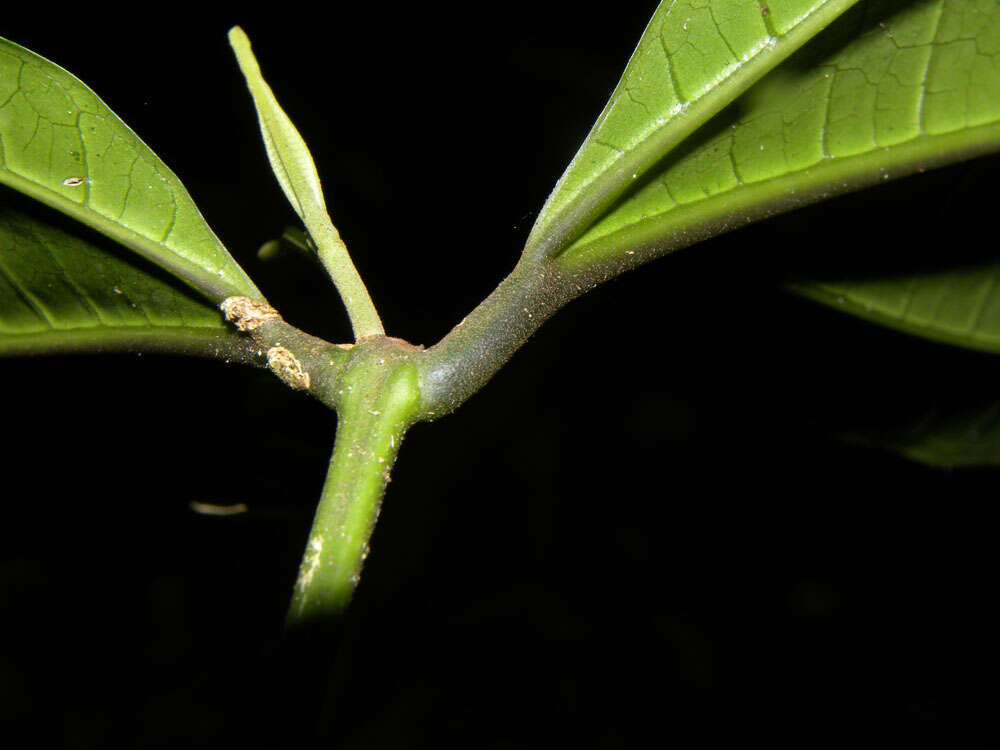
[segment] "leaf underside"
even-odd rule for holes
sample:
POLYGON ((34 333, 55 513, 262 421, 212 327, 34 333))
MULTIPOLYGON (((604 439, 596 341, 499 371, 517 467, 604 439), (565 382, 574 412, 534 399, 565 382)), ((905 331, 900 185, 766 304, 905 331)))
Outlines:
POLYGON ((854 4, 858 0, 717 0, 663 0, 653 15, 619 83, 598 120, 544 206, 527 242, 526 254, 547 257, 558 255, 657 162, 747 89, 854 4))
MULTIPOLYGON (((525 253, 554 258, 564 269, 598 282, 671 251, 757 220, 839 194, 1000 149, 1000 4, 994 0, 865 0, 856 4, 668 0, 659 7, 601 117, 555 189, 532 232, 525 253), (795 10, 799 20, 825 12, 824 22, 794 36, 795 10), (760 73, 782 51, 787 58, 760 73)), ((989 352, 1000 352, 1000 256, 993 250, 971 263, 944 247, 932 270, 800 280, 792 287, 798 293, 853 314, 930 339, 989 352)), ((893 431, 866 430, 851 437, 935 466, 1000 463, 1000 420, 988 393, 982 409, 956 409, 943 402, 917 424, 893 431)), ((859 234, 858 242, 880 252, 880 240, 859 234)))
POLYGON ((235 294, 262 298, 257 289, 214 234, 177 177, 87 86, 57 65, 9 41, 0 38, 0 182, 30 196, 103 233, 178 277, 215 303, 235 294))
MULTIPOLYGON (((756 220, 840 193, 1000 149, 1000 4, 992 0, 876 0, 858 4, 651 168, 627 193, 557 256, 564 267, 582 269, 604 279, 667 252, 756 220)), ((1000 259, 936 274, 798 284, 795 291, 848 312, 928 338, 988 351, 1000 348, 1000 259)), ((636 122, 648 121, 658 81, 645 61, 651 41, 644 38, 605 114, 630 107, 636 122)), ((662 18, 658 36, 686 32, 693 41, 697 24, 707 24, 704 7, 700 13, 662 18)), ((744 2, 711 3, 717 16, 721 8, 744 7, 744 2)))
MULTIPOLYGON (((933 272, 899 274, 857 279, 820 280, 796 283, 791 290, 847 313, 915 335, 948 344, 1000 354, 1000 253, 993 252, 991 257, 974 264, 960 265, 933 272)), ((1000 117, 1000 3, 933 3, 925 11, 923 22, 928 25, 933 17, 935 39, 928 58, 924 92, 937 107, 922 117, 922 126, 941 129, 964 123, 982 126, 1000 117)), ((997 135, 984 136, 981 146, 996 149, 997 135)), ((1000 457, 1000 440, 993 443, 1000 457)), ((911 23, 918 21, 916 12, 911 23)))
POLYGON ((847 313, 915 335, 948 344, 1000 354, 1000 260, 972 266, 925 273, 900 275, 858 280, 798 282, 790 285, 792 291, 847 313))
POLYGON ((820 189, 826 195, 844 190, 863 177, 885 179, 916 168, 925 160, 956 160, 971 152, 984 152, 1000 145, 1000 16, 997 2, 883 0, 862 4, 732 105, 722 116, 660 164, 641 185, 612 208, 562 254, 578 260, 611 256, 636 243, 666 245, 698 223, 721 223, 762 202, 805 203, 795 193, 820 189))
POLYGON ((209 356, 242 358, 246 343, 223 319, 218 309, 153 266, 96 234, 88 240, 53 226, 52 217, 37 218, 40 207, 19 205, 9 194, 0 194, 0 355, 54 353, 80 351, 158 351, 209 356))

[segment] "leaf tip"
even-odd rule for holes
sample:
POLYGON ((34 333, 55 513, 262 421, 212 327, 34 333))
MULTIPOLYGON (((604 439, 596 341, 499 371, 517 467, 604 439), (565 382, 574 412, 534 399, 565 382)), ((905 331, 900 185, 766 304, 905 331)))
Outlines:
POLYGON ((246 34, 238 24, 229 29, 227 36, 231 46, 235 49, 238 46, 249 46, 249 40, 246 34))
POLYGON ((248 80, 248 84, 252 77, 259 76, 259 67, 253 53, 250 41, 248 37, 241 27, 237 25, 232 27, 228 32, 227 37, 239 65, 244 75, 248 80))

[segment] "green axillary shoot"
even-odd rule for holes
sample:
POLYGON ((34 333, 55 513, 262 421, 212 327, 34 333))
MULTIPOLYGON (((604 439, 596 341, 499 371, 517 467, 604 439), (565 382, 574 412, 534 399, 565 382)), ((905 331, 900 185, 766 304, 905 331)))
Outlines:
POLYGON ((385 334, 380 319, 365 286, 328 214, 317 170, 305 142, 277 101, 262 75, 246 34, 238 26, 229 31, 229 40, 254 101, 268 157, 281 188, 308 231, 315 245, 320 260, 335 284, 350 317, 355 336, 358 340, 385 334))
POLYGON ((260 260, 269 261, 279 258, 291 252, 313 261, 318 260, 317 251, 310 237, 298 227, 287 227, 279 238, 267 241, 258 249, 257 256, 260 260))

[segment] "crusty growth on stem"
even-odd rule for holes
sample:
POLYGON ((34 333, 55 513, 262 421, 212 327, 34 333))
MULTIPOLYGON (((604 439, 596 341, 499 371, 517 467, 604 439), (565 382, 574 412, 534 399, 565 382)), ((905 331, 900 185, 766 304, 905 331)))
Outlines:
POLYGON ((288 386, 296 390, 308 390, 311 382, 309 373, 303 367, 301 363, 290 350, 278 344, 268 349, 267 354, 268 366, 271 371, 288 386))
POLYGON ((240 332, 252 332, 268 321, 272 320, 281 319, 280 314, 266 302, 253 300, 247 297, 235 296, 224 300, 219 306, 225 316, 226 320, 233 324, 240 332))

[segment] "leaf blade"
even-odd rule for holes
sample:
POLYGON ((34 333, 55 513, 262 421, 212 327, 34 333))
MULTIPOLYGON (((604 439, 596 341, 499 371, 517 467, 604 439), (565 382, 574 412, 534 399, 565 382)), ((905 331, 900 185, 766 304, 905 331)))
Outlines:
POLYGON ((787 0, 768 3, 731 0, 709 4, 683 0, 664 0, 657 8, 606 107, 554 189, 538 217, 527 242, 525 255, 550 258, 556 255, 661 158, 858 0, 787 0))
POLYGON ((906 2, 881 0, 859 6, 739 99, 730 110, 660 163, 643 184, 623 198, 559 256, 560 263, 602 279, 699 240, 832 195, 1000 149, 1000 71, 990 54, 990 69, 970 64, 957 68, 949 56, 934 61, 935 47, 947 47, 964 26, 966 38, 961 43, 992 50, 1000 44, 1000 7, 995 3, 906 2), (978 71, 976 79, 952 80, 954 71, 978 71), (962 93, 968 106, 955 110, 954 91, 962 93))
POLYGON ((796 282, 788 285, 790 290, 810 299, 851 315, 933 341, 1000 355, 1000 260, 994 262, 933 272, 917 273, 870 279, 796 282))
POLYGON ((172 283, 160 270, 124 251, 114 252, 105 239, 96 243, 57 228, 12 203, 6 195, 0 203, 0 356, 79 352, 154 351, 248 361, 247 343, 227 324, 218 309, 180 285, 172 283))
POLYGON ((304 204, 312 211, 326 213, 327 209, 318 173, 305 141, 288 116, 280 106, 271 89, 264 79, 245 32, 238 26, 229 31, 229 40, 254 101, 265 149, 274 174, 283 192, 300 219, 306 221, 304 204))
POLYGON ((254 102, 266 151, 274 173, 284 194, 305 225, 317 249, 318 256, 334 283, 347 309, 357 339, 385 334, 382 323, 347 249, 328 213, 317 169, 305 141, 281 106, 263 77, 247 36, 241 28, 237 26, 229 30, 229 40, 254 102))
POLYGON ((262 299, 261 294, 211 230, 178 178, 85 84, 54 63, 10 41, 0 38, 0 182, 88 225, 166 269, 216 303, 236 294, 262 299))

